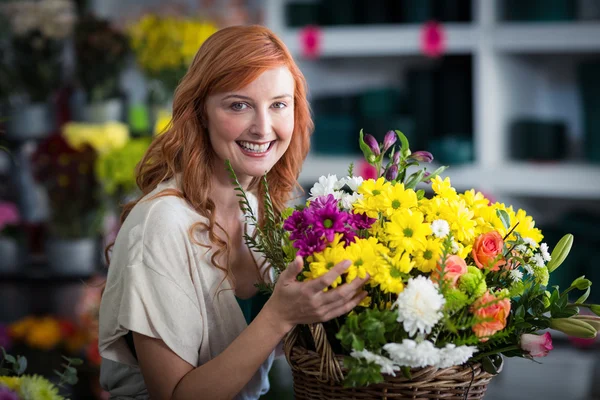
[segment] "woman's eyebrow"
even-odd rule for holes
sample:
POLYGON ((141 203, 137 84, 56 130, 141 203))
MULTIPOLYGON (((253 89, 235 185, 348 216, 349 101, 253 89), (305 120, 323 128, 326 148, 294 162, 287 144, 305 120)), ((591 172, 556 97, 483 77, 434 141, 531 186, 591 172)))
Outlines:
MULTIPOLYGON (((224 97, 223 100, 226 100, 232 98, 233 98, 241 99, 250 101, 254 100, 250 97, 238 94, 231 94, 224 97)), ((284 94, 273 97, 272 100, 282 99, 283 98, 291 98, 293 97, 289 94, 284 94)))

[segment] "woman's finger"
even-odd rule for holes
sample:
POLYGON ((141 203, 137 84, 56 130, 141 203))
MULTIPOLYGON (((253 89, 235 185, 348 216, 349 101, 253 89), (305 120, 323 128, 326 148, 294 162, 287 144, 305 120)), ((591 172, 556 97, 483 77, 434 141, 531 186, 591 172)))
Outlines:
POLYGON ((343 303, 329 310, 325 315, 322 322, 325 322, 349 312, 357 306, 369 293, 362 291, 357 294, 349 301, 343 303))
POLYGON ((334 289, 330 290, 323 294, 322 298, 323 300, 323 304, 330 304, 338 302, 341 300, 350 300, 371 277, 367 274, 365 278, 361 279, 357 277, 352 282, 341 285, 334 289))
POLYGON ((332 285, 342 274, 346 272, 349 267, 352 263, 350 260, 344 260, 333 267, 326 273, 320 277, 309 281, 308 280, 307 284, 315 293, 322 292, 326 288, 332 285))

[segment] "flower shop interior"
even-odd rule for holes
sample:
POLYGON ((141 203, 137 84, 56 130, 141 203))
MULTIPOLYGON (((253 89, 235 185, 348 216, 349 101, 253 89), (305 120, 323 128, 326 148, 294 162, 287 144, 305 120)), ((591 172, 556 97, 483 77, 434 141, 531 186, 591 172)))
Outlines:
MULTIPOLYGON (((0 345, 10 354, 27 356, 27 372, 58 379, 53 370, 64 368, 66 357, 84 361, 76 366, 78 378, 60 392, 72 399, 108 399, 99 384, 98 309, 107 268, 103 249, 114 240, 119 227, 120 205, 138 195, 134 170, 153 138, 169 124, 174 89, 202 42, 216 30, 231 25, 262 24, 281 36, 307 79, 315 129, 299 181, 305 192, 298 200, 303 203, 312 184, 325 172, 345 177, 351 162, 360 174, 368 174, 356 136, 361 129, 382 141, 386 132, 398 128, 410 141, 412 150, 428 150, 434 155, 431 171, 443 164, 456 190, 476 189, 492 200, 527 209, 551 246, 567 231, 575 236, 570 256, 551 277, 549 284, 567 288, 579 276, 600 280, 600 155, 600 0, 59 0, 0 0, 0 283, 0 345)), ((600 339, 576 339, 552 330, 554 350, 538 364, 522 358, 507 358, 502 372, 489 384, 486 400, 532 399, 565 400, 600 399, 600 339)), ((276 360, 270 373, 271 389, 263 399, 293 399, 292 374, 285 357, 276 360)), ((592 287, 590 299, 600 303, 600 288, 592 287)))

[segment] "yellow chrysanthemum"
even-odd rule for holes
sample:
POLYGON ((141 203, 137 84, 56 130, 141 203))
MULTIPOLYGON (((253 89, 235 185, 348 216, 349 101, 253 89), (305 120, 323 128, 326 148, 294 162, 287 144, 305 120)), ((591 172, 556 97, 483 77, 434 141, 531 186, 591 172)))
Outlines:
POLYGON ((46 400, 65 400, 59 393, 58 388, 44 377, 37 375, 32 376, 27 376, 22 379, 20 391, 23 398, 27 399, 46 400))
POLYGON ((387 238, 392 247, 412 254, 413 252, 424 248, 427 241, 427 236, 432 233, 430 224, 424 221, 424 215, 419 211, 407 209, 403 209, 398 212, 393 214, 389 222, 384 226, 387 233, 387 238))
POLYGON ((445 208, 446 210, 448 206, 446 200, 438 196, 435 196, 430 199, 424 199, 420 201, 419 205, 419 209, 425 216, 426 221, 430 223, 438 219, 442 219, 441 215, 442 215, 445 208))
MULTIPOLYGON (((532 217, 527 215, 525 211, 520 208, 517 212, 513 221, 513 225, 519 222, 514 231, 517 232, 524 238, 530 238, 535 241, 538 245, 542 241, 543 237, 541 230, 535 227, 535 222, 532 217)), ((512 233, 510 239, 514 239, 513 234, 512 233)))
POLYGON ((407 274, 412 270, 414 263, 411 259, 408 253, 404 252, 405 253, 399 253, 380 265, 374 280, 380 287, 384 293, 393 293, 397 294, 403 291, 404 287, 404 283, 402 277, 403 274, 407 274))
POLYGON ((357 276, 363 280, 367 273, 372 277, 376 275, 378 266, 382 261, 381 254, 388 254, 390 249, 378 242, 376 237, 371 237, 366 239, 358 239, 345 248, 346 258, 353 262, 352 266, 348 269, 346 277, 346 282, 352 282, 357 276))
POLYGON ((455 201, 448 202, 448 209, 443 213, 442 218, 448 222, 451 230, 456 240, 465 243, 472 243, 475 238, 475 230, 476 222, 474 219, 474 213, 466 205, 464 201, 459 200, 455 201))
POLYGON ((472 189, 459 194, 459 198, 465 201, 466 205, 473 210, 483 207, 487 207, 489 204, 489 200, 480 192, 476 192, 472 189))
POLYGON ((380 178, 376 181, 372 179, 366 180, 358 187, 357 192, 363 196, 363 198, 356 201, 353 205, 354 212, 367 214, 371 218, 379 218, 379 214, 385 211, 386 207, 385 201, 387 192, 391 189, 392 185, 383 178, 380 178))
POLYGON ((6 387, 10 390, 17 392, 20 390, 21 381, 21 377, 16 377, 0 376, 0 386, 2 386, 6 387))
POLYGON ((425 273, 429 273, 435 269, 439 259, 441 258, 442 248, 442 241, 439 239, 431 238, 427 240, 424 248, 416 251, 413 255, 413 260, 415 263, 415 267, 419 269, 420 271, 425 273))
POLYGON ((449 201, 453 201, 458 199, 458 195, 455 189, 451 186, 451 182, 449 177, 444 178, 443 180, 440 176, 436 176, 432 181, 432 188, 437 195, 443 197, 449 201))
MULTIPOLYGON (((327 273, 332 267, 346 259, 346 253, 342 243, 339 242, 339 238, 342 235, 336 234, 336 239, 338 239, 329 245, 324 251, 314 254, 308 258, 310 271, 304 272, 304 275, 308 280, 317 278, 327 273)), ((332 284, 331 287, 334 288, 341 284, 343 279, 339 276, 332 284)))
POLYGON ((390 187, 391 188, 381 194, 382 198, 383 212, 389 218, 393 213, 398 211, 403 208, 416 208, 418 205, 418 199, 415 191, 411 189, 406 190, 403 184, 397 184, 390 187))

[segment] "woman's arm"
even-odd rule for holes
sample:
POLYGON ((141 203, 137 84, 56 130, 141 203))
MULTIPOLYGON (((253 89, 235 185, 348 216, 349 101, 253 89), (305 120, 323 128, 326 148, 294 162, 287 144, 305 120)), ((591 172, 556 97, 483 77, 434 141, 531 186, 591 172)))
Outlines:
POLYGON ((346 262, 338 264, 326 274, 316 280, 305 282, 297 282, 296 277, 302 268, 302 262, 299 258, 287 268, 280 276, 272 296, 254 320, 221 354, 204 364, 195 368, 171 351, 163 341, 134 333, 134 342, 141 370, 150 396, 153 400, 174 399, 178 400, 203 398, 216 399, 231 399, 240 392, 285 335, 296 324, 326 321, 348 312, 360 302, 367 293, 359 289, 369 279, 356 279, 352 282, 323 293, 323 289, 329 286, 346 270, 350 263, 346 262))

